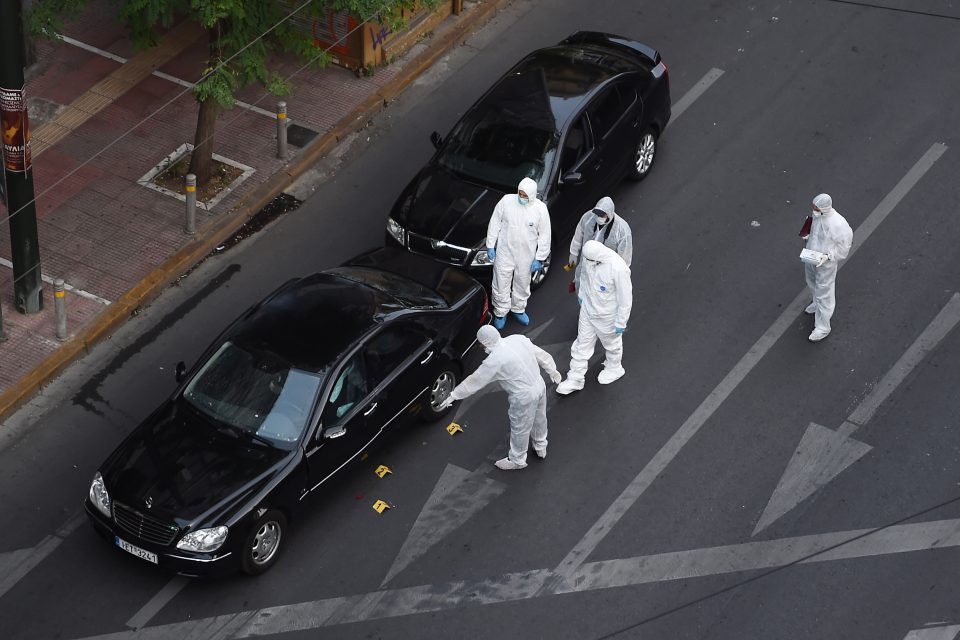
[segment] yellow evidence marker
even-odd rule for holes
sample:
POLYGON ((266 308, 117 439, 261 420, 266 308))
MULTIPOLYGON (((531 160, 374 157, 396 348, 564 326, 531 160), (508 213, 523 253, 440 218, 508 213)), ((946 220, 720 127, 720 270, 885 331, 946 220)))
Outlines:
POLYGON ((465 430, 458 423, 452 422, 446 427, 447 432, 452 436, 459 432, 463 432, 465 430))
POLYGON ((389 504, 382 500, 377 500, 372 507, 378 514, 382 514, 385 510, 390 508, 389 504))
POLYGON ((384 465, 379 465, 375 471, 375 473, 378 477, 383 478, 388 474, 392 474, 392 470, 388 467, 384 465))

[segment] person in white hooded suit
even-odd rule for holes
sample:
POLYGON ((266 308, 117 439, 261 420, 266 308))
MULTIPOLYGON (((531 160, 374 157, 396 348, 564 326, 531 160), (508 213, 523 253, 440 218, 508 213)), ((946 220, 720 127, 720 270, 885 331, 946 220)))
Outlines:
POLYGON ((557 388, 557 392, 564 395, 583 388, 588 365, 598 338, 605 350, 604 367, 597 378, 601 384, 609 384, 623 376, 625 372, 622 366, 622 335, 626 329, 632 306, 632 287, 630 269, 616 252, 595 240, 589 240, 584 244, 581 254, 583 259, 578 296, 580 311, 577 337, 571 347, 571 364, 567 377, 557 388))
POLYGON ((812 342, 817 342, 828 336, 831 331, 831 319, 835 309, 836 278, 840 260, 846 259, 852 246, 853 232, 846 220, 833 208, 831 195, 823 193, 813 199, 812 223, 809 237, 806 242, 806 248, 824 254, 820 264, 805 264, 805 279, 813 300, 804 311, 808 314, 815 315, 815 327, 807 339, 812 342))
POLYGON ((455 401, 467 398, 483 389, 487 385, 495 381, 507 393, 509 406, 508 413, 511 429, 509 455, 494 464, 502 470, 516 470, 526 467, 527 451, 532 438, 533 449, 539 458, 545 458, 547 443, 546 388, 540 373, 541 368, 549 375, 552 382, 559 383, 561 376, 551 355, 534 344, 528 337, 518 334, 503 338, 495 328, 486 324, 478 330, 477 339, 489 354, 477 370, 456 386, 442 404, 441 409, 449 406, 455 401))
POLYGON ((537 198, 537 183, 530 178, 524 178, 519 184, 517 194, 505 194, 495 207, 488 225, 486 243, 488 256, 493 263, 492 302, 495 328, 500 329, 504 328, 506 312, 511 312, 520 324, 528 325, 530 321, 525 309, 529 297, 532 273, 540 270, 551 250, 551 224, 548 210, 545 204, 537 198))

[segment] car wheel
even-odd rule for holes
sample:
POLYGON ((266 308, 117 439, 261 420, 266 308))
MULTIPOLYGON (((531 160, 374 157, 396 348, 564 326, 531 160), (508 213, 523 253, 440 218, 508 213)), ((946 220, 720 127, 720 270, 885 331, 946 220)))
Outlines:
POLYGON ((640 137, 635 152, 634 159, 634 163, 628 173, 628 178, 634 181, 640 181, 648 176, 652 168, 656 158, 657 146, 658 141, 656 132, 652 128, 647 128, 640 137))
POLYGON ((533 273, 531 279, 531 291, 538 289, 544 283, 550 272, 552 256, 552 248, 550 253, 542 263, 541 269, 533 273))
POLYGON ((458 382, 459 377, 458 368, 454 363, 447 363, 439 369, 430 387, 427 391, 427 396, 420 414, 421 419, 426 422, 432 422, 441 418, 452 410, 453 406, 440 410, 439 406, 450 394, 458 382))
POLYGON ((274 565, 281 551, 287 526, 287 520, 283 513, 277 510, 269 510, 252 525, 242 548, 241 567, 243 572, 249 575, 258 575, 264 573, 274 565))

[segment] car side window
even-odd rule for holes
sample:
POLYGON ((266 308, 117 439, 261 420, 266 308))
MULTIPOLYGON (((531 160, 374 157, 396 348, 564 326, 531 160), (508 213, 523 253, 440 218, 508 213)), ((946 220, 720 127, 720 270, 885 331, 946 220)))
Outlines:
POLYGON ((425 345, 427 339, 423 333, 415 327, 408 325, 393 325, 382 330, 371 339, 363 349, 368 374, 367 378, 371 389, 375 387, 386 378, 408 358, 425 345))
POLYGON ((599 139, 604 138, 611 130, 623 114, 625 106, 621 100, 621 96, 616 86, 612 86, 603 91, 591 104, 587 110, 590 117, 594 132, 599 139))
POLYGON ((340 421, 344 416, 367 396, 371 388, 367 379, 367 374, 362 351, 357 351, 340 370, 327 398, 321 416, 321 423, 325 426, 330 426, 340 421))
POLYGON ((586 115, 581 115, 571 127, 566 136, 560 159, 561 177, 570 171, 574 170, 582 159, 587 156, 592 147, 586 115))

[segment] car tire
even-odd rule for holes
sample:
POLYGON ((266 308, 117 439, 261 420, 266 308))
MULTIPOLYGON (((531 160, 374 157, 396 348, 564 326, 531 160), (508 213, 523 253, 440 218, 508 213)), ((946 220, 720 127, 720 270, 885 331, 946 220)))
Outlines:
POLYGON ((637 182, 644 180, 649 174, 653 167, 655 161, 658 148, 658 137, 656 131, 648 127, 643 132, 639 138, 634 152, 632 165, 628 168, 627 179, 637 182))
POLYGON ((271 509, 258 518, 247 534, 241 549, 241 570, 248 575, 259 575, 267 571, 276 563, 285 543, 284 535, 287 530, 287 519, 281 511, 271 509))
POLYGON ((426 392, 426 397, 419 415, 423 422, 432 422, 440 419, 452 411, 453 406, 440 410, 435 407, 444 400, 458 383, 460 376, 460 367, 452 362, 447 362, 437 369, 433 380, 426 392))
POLYGON ((552 258, 552 247, 555 246, 555 242, 552 238, 551 245, 551 251, 542 263, 542 268, 538 271, 533 273, 531 279, 531 291, 534 291, 540 288, 544 283, 551 272, 552 258))

